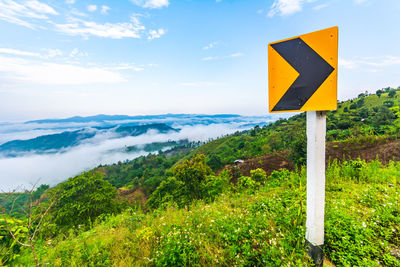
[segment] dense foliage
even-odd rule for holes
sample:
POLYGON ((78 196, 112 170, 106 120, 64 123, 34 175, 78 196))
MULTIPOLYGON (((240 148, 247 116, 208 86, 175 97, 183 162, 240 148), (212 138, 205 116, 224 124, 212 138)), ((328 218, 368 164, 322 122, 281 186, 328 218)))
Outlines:
MULTIPOLYGON (((305 171, 291 172, 283 170, 272 173, 257 190, 233 187, 227 189, 212 202, 198 200, 191 204, 189 209, 182 209, 169 205, 155 211, 146 213, 138 210, 127 209, 122 213, 98 222, 88 231, 83 230, 64 240, 59 240, 44 244, 39 250, 41 262, 59 266, 67 262, 83 266, 128 266, 172 266, 219 265, 226 266, 293 265, 297 266, 311 265, 305 254, 305 200, 306 194, 305 171)), ((369 163, 357 160, 340 163, 334 162, 327 168, 326 211, 326 236, 324 250, 330 260, 338 266, 400 266, 400 262, 395 253, 400 244, 400 212, 398 178, 400 174, 400 163, 393 162, 383 167, 379 161, 369 163)), ((31 255, 26 253, 16 259, 16 263, 21 265, 31 263, 31 255)))

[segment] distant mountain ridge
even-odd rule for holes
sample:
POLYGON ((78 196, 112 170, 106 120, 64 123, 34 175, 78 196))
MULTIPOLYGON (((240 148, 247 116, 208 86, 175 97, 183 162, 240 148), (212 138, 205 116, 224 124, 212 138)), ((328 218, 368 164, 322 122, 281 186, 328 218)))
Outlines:
MULTIPOLYGON (((65 131, 61 133, 38 136, 38 137, 26 140, 13 140, 0 145, 0 153, 1 153, 8 157, 13 157, 19 154, 28 152, 43 153, 60 152, 61 150, 79 145, 83 141, 93 137, 100 132, 94 128, 90 128, 86 129, 82 129, 74 131, 65 131)), ((146 133, 150 130, 154 130, 164 134, 170 132, 177 132, 180 130, 161 123, 155 123, 157 124, 152 124, 133 126, 119 126, 115 128, 109 128, 104 131, 111 131, 116 134, 115 138, 119 138, 129 136, 138 136, 146 133)))

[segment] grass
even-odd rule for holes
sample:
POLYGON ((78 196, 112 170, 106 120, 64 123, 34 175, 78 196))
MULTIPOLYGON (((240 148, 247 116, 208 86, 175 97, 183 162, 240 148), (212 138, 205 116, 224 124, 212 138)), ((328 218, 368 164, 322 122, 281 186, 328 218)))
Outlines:
MULTIPOLYGON (((46 240, 39 246, 38 251, 41 262, 57 266, 227 266, 304 266, 311 265, 305 253, 306 183, 305 171, 291 172, 284 170, 272 173, 266 184, 255 190, 244 191, 228 190, 211 203, 199 201, 185 209, 179 209, 171 205, 164 209, 156 210, 146 214, 140 211, 127 210, 121 214, 109 217, 96 223, 94 227, 88 231, 71 232, 68 236, 60 237, 56 240, 46 240)), ((399 191, 400 162, 392 162, 384 167, 378 160, 368 163, 358 160, 341 163, 334 162, 327 168, 326 181, 325 254, 336 266, 400 266, 399 258, 395 257, 393 251, 400 249, 400 216, 399 191)), ((26 250, 15 264, 28 265, 33 262, 26 250)))
MULTIPOLYGON (((399 94, 400 96, 400 91, 396 91, 396 95, 395 96, 391 98, 389 97, 387 92, 383 93, 379 98, 376 94, 367 96, 368 97, 364 97, 365 101, 362 107, 376 107, 382 105, 385 101, 390 100, 394 102, 394 106, 396 106, 400 105, 400 101, 399 94)), ((346 102, 339 104, 342 106, 338 107, 337 112, 339 113, 343 113, 343 109, 346 107, 351 111, 356 111, 354 110, 350 110, 350 105, 354 103, 350 101, 346 101, 346 102)))

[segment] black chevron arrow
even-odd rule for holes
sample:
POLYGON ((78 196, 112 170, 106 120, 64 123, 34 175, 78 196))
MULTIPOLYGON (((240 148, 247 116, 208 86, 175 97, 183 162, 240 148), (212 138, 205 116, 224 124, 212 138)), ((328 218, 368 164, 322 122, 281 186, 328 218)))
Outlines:
POLYGON ((299 74, 297 78, 272 110, 273 111, 298 110, 303 106, 334 70, 335 69, 300 38, 297 38, 278 43, 272 44, 272 48, 284 58, 299 74))

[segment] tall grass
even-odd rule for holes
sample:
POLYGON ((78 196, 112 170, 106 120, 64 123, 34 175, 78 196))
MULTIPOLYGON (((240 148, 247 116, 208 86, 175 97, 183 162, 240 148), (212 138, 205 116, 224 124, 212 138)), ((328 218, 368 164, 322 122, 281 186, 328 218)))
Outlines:
MULTIPOLYGON (((306 170, 302 169, 294 172, 285 170, 273 172, 265 184, 257 190, 226 191, 210 204, 199 200, 183 210, 172 206, 146 213, 130 209, 116 216, 110 216, 99 222, 90 230, 74 233, 58 240, 44 240, 38 252, 42 262, 57 266, 220 266, 306 266, 311 264, 305 253, 306 170)), ((341 163, 335 161, 326 168, 326 180, 325 253, 332 262, 339 266, 400 266, 400 262, 395 253, 400 248, 400 213, 398 180, 400 176, 400 162, 392 162, 385 167, 378 161, 366 162, 358 160, 341 163)), ((15 264, 29 264, 32 260, 27 252, 15 264)))

